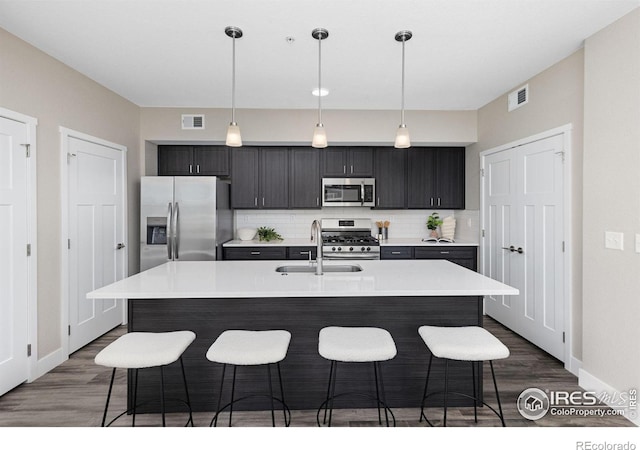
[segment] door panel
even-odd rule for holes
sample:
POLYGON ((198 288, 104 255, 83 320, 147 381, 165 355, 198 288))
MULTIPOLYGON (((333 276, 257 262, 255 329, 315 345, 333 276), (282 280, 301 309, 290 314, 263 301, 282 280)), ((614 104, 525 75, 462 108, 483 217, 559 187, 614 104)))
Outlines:
POLYGON ((0 396, 28 379, 28 359, 27 354, 28 332, 28 311, 27 307, 28 291, 28 260, 26 248, 28 242, 27 227, 27 164, 25 149, 21 144, 27 143, 27 125, 0 117, 0 231, 0 297, 0 396))
POLYGON ((123 181, 124 155, 122 151, 99 144, 68 136, 68 151, 73 156, 69 158, 69 232, 70 238, 69 261, 69 323, 70 327, 69 352, 73 352, 121 323, 123 318, 123 301, 118 299, 98 300, 86 300, 86 293, 124 278, 124 251, 118 248, 118 243, 124 243, 124 200, 123 181))
POLYGON ((563 143, 562 136, 554 136, 500 152, 485 156, 485 196, 483 200, 485 217, 484 268, 486 275, 518 288, 521 295, 506 297, 502 299, 487 297, 485 303, 486 313, 557 358, 564 361, 564 261, 562 253, 563 231, 563 172, 562 167, 563 143))

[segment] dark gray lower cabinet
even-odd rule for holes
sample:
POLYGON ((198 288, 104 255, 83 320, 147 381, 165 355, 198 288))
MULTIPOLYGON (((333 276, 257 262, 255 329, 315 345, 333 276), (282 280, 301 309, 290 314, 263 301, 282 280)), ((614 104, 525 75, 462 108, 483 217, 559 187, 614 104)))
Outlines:
POLYGON ((287 247, 224 247, 223 254, 225 260, 283 260, 287 259, 287 247))
POLYGON ((414 247, 406 246, 381 246, 381 259, 445 259, 477 272, 477 247, 473 246, 467 246, 445 247, 440 246, 436 247, 430 247, 418 246, 414 247))
POLYGON ((477 272, 477 247, 451 247, 447 248, 439 247, 435 248, 421 247, 416 247, 414 250, 414 255, 415 259, 445 259, 477 272))
POLYGON ((311 252, 311 259, 315 260, 317 253, 317 247, 287 247, 287 255, 289 260, 309 260, 309 252, 311 252))

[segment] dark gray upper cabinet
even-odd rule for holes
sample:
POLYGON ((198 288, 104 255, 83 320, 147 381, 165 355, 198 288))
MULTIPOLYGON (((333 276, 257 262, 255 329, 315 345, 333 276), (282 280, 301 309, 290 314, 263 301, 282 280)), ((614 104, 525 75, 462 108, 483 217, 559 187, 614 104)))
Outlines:
POLYGON ((407 149, 396 149, 392 147, 379 147, 374 150, 375 166, 376 190, 376 208, 386 208, 401 209, 406 207, 406 193, 407 149))
POLYGON ((321 208, 320 156, 321 150, 310 147, 296 147, 291 149, 289 158, 290 162, 289 192, 289 204, 290 208, 321 208))
POLYGON ((322 177, 370 177, 374 176, 373 150, 371 147, 329 147, 322 150, 322 177))
POLYGON ((158 175, 163 176, 223 176, 225 177, 230 175, 229 164, 229 148, 225 146, 198 146, 176 145, 160 145, 158 148, 158 175))
POLYGON ((465 149, 461 147, 447 147, 429 148, 413 147, 408 150, 407 162, 408 166, 407 177, 407 208, 422 209, 429 208, 464 209, 465 169, 465 149))
POLYGON ((288 200, 289 190, 288 148, 274 147, 267 148, 247 147, 234 148, 232 152, 231 187, 231 206, 236 209, 263 208, 286 209, 290 205, 288 200))

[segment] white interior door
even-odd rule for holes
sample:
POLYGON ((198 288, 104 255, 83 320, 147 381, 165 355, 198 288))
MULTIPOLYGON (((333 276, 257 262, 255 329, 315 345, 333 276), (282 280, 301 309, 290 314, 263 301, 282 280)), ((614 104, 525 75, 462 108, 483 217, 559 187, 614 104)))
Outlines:
POLYGON ((27 197, 27 157, 24 145, 27 141, 27 124, 0 117, 0 340, 0 396, 28 379, 29 370, 27 353, 28 335, 28 258, 27 254, 28 234, 27 197))
POLYGON ((86 293, 119 280, 125 276, 124 223, 124 177, 125 152, 90 140, 67 136, 68 176, 69 279, 69 353, 75 351, 123 322, 123 299, 93 300, 86 299, 86 293))
POLYGON ((563 136, 557 135, 517 147, 488 155, 484 159, 484 192, 483 211, 485 235, 483 245, 483 267, 486 275, 518 288, 521 295, 510 297, 486 297, 485 302, 485 312, 552 355, 560 360, 565 361, 564 330, 564 268, 563 247, 564 235, 563 136))

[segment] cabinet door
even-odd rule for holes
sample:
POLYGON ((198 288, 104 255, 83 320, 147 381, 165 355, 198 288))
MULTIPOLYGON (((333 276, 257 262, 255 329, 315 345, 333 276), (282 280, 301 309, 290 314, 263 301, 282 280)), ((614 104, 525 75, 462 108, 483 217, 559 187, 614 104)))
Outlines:
POLYGON ((348 151, 348 147, 329 147, 321 150, 322 154, 322 177, 343 177, 347 176, 348 151))
POLYGON ((258 208, 259 178, 258 180, 259 148, 241 147, 235 149, 231 153, 232 157, 231 178, 231 207, 239 209, 246 208, 258 208))
POLYGON ((408 208, 417 208, 421 209, 435 207, 434 177, 435 157, 434 149, 428 148, 413 147, 408 150, 407 165, 408 165, 407 178, 407 204, 408 208))
POLYGON ((374 173, 374 164, 373 149, 369 147, 350 147, 348 155, 347 176, 360 177, 373 177, 374 173))
POLYGON ((287 247, 287 259, 292 260, 309 260, 309 253, 311 253, 311 259, 314 260, 316 259, 317 251, 317 247, 287 247))
POLYGON ((473 246, 459 246, 453 247, 439 246, 437 247, 416 247, 414 251, 415 253, 415 259, 445 259, 477 272, 477 247, 473 246))
POLYGON ((195 166, 195 173, 204 176, 229 176, 229 148, 225 146, 195 146, 193 149, 193 163, 195 166))
POLYGON ((435 206, 448 209, 464 209, 465 205, 465 149, 461 147, 452 147, 448 148, 440 148, 436 150, 435 191, 435 206))
POLYGON ((406 159, 407 153, 406 149, 384 148, 376 148, 375 153, 376 202, 376 208, 391 208, 398 209, 406 207, 406 159))
POLYGON ((287 247, 224 247, 224 260, 285 260, 287 256, 287 247))
POLYGON ((289 148, 270 147, 270 148, 260 148, 260 195, 258 201, 259 207, 264 208, 286 209, 289 205, 289 169, 288 158, 289 148))
POLYGON ((194 175, 193 156, 192 146, 170 145, 160 145, 158 148, 158 175, 163 176, 177 176, 194 175))
POLYGON ((380 256, 382 260, 393 259, 414 259, 414 251, 413 247, 403 246, 395 246, 391 247, 387 246, 381 246, 381 252, 380 256))
POLYGON ((321 194, 320 169, 320 150, 313 148, 292 148, 290 154, 290 179, 289 188, 290 208, 321 208, 320 196, 321 194))

